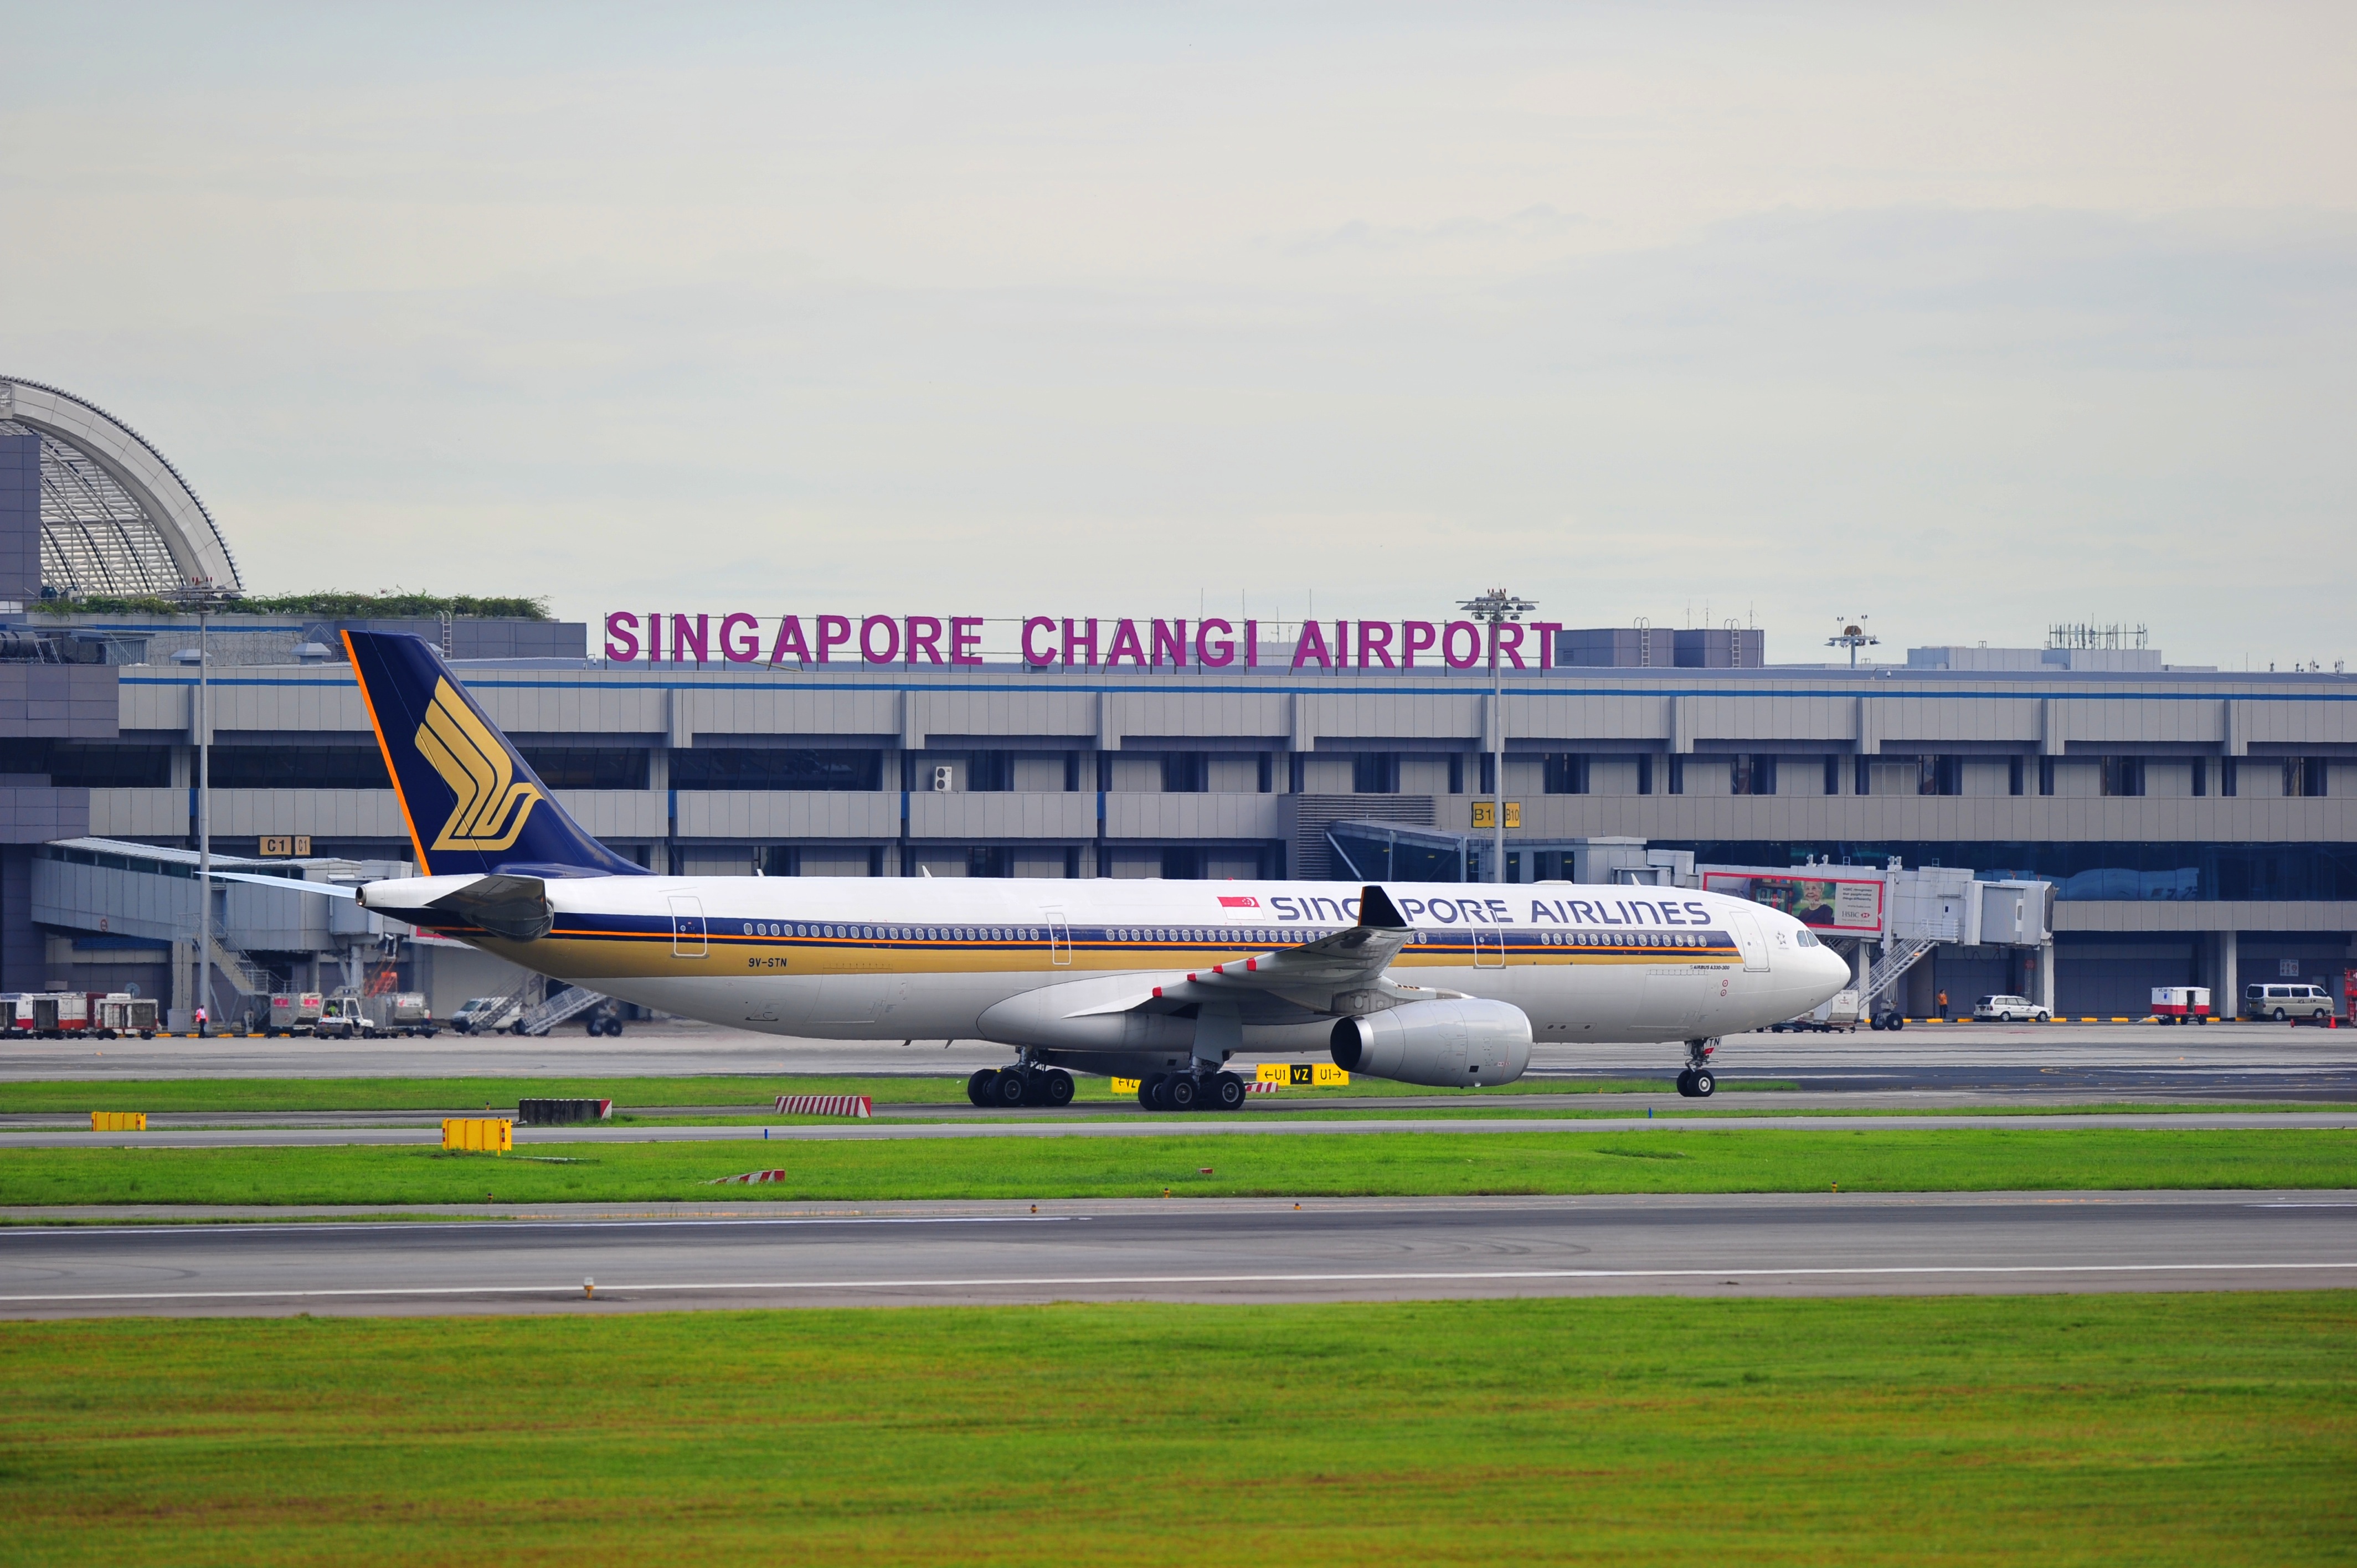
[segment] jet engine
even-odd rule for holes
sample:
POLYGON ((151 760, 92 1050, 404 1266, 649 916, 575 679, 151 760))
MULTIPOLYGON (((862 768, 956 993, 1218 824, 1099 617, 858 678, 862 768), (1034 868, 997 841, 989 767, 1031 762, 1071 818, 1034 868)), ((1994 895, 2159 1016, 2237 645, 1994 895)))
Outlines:
POLYGON ((1461 999, 1415 1002, 1375 1014, 1337 1021, 1330 1035, 1331 1059, 1346 1071, 1419 1085, 1455 1087, 1508 1083, 1521 1077, 1529 1066, 1533 1035, 1528 1015, 1512 1004, 1492 1000, 1461 999))

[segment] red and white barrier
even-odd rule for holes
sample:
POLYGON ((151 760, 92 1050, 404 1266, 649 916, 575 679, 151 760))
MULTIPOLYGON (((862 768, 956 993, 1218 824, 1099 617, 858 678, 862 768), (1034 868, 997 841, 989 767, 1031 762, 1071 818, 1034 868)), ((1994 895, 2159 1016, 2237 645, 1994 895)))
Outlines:
POLYGON ((759 1171, 712 1180, 705 1185, 755 1185, 784 1181, 789 1174, 780 1168, 759 1171))
POLYGON ((1250 1094, 1275 1094, 1284 1086, 1275 1082, 1255 1081, 1245 1084, 1246 1092, 1250 1094))
POLYGON ((867 1119, 872 1116, 871 1097, 865 1095, 781 1095, 776 1099, 775 1111, 781 1114, 834 1115, 867 1119))

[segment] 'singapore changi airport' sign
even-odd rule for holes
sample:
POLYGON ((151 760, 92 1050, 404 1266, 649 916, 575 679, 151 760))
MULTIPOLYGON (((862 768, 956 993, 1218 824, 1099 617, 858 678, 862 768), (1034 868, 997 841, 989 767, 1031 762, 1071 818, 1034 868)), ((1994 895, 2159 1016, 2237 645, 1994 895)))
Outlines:
MULTIPOLYGON (((1552 669, 1558 623, 1502 623, 1492 628, 1467 620, 1308 620, 1290 624, 1292 639, 1265 643, 1261 621, 1250 618, 1076 618, 1034 616, 1020 620, 1019 658, 1032 668, 1185 670, 1486 668, 1493 652, 1501 669, 1552 669)), ((611 661, 823 665, 981 666, 985 618, 824 614, 769 618, 741 611, 717 616, 616 611, 605 617, 605 656, 611 661)))

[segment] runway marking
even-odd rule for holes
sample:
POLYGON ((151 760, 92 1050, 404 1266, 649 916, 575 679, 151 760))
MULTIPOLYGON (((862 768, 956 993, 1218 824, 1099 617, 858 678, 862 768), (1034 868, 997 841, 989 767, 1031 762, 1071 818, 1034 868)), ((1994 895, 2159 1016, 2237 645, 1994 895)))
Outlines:
MULTIPOLYGON (((1526 1280, 1723 1279, 1731 1274, 1764 1279, 1969 1275, 1996 1276, 2194 1273, 2207 1272, 2357 1270, 2357 1262, 2288 1262, 2035 1265, 1943 1265, 1843 1268, 1761 1268, 1487 1271, 1480 1272, 1033 1277, 614 1284, 614 1291, 649 1293, 985 1288, 1046 1288, 1146 1285, 1354 1283, 1376 1282, 1460 1282, 1526 1280)), ((308 1299, 566 1294, 578 1286, 535 1284, 62 1294, 0 1296, 0 1305, 95 1302, 308 1299)))

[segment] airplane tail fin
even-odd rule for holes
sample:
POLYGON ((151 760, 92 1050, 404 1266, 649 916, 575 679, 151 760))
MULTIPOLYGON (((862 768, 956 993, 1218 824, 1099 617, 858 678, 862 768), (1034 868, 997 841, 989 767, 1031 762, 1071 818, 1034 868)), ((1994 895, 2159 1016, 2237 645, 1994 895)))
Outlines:
POLYGON ((347 631, 344 640, 416 851, 421 874, 506 873, 546 877, 642 874, 644 869, 609 851, 571 819, 506 737, 491 724, 433 647, 414 636, 347 631))

